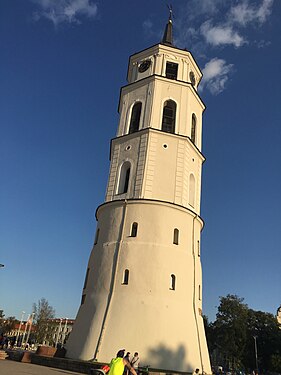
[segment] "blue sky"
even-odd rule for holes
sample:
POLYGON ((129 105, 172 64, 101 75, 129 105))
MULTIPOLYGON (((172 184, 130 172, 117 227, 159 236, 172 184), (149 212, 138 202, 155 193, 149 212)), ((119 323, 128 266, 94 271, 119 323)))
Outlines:
MULTIPOLYGON (((20 317, 22 310, 31 313, 32 303, 44 296, 54 308, 58 317, 75 318, 80 301, 85 272, 95 233, 95 208, 104 201, 109 165, 109 145, 116 132, 118 121, 117 107, 120 87, 126 84, 127 62, 130 55, 160 41, 168 16, 166 2, 158 0, 141 2, 124 0, 119 2, 79 0, 0 0, 0 167, 1 173, 0 196, 0 262, 6 265, 0 270, 1 306, 6 315, 20 317)), ((203 120, 203 152, 207 159, 203 169, 201 214, 206 224, 202 235, 203 301, 204 313, 213 321, 220 297, 230 293, 242 296, 251 308, 274 313, 281 302, 281 221, 280 217, 281 207, 281 153, 280 104, 281 28, 280 24, 281 2, 276 0, 188 0, 178 0, 173 3, 174 19, 174 38, 177 46, 191 51, 204 74, 200 94, 207 107, 203 120)))

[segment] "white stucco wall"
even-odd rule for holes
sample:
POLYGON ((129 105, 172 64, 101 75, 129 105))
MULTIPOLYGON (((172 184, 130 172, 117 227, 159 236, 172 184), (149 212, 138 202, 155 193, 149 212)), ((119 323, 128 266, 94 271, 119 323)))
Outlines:
POLYGON ((200 311, 202 304, 198 294, 199 287, 202 283, 200 258, 197 251, 197 242, 200 238, 202 220, 189 210, 165 203, 142 200, 113 202, 101 206, 97 212, 98 224, 100 230, 98 243, 94 247, 89 263, 90 269, 87 286, 83 293, 86 295, 85 302, 80 308, 77 320, 67 346, 69 356, 88 360, 95 356, 99 361, 108 362, 117 350, 123 347, 130 351, 141 352, 142 362, 158 368, 182 371, 191 371, 195 368, 202 368, 201 357, 205 358, 203 363, 204 371, 210 372, 206 344, 200 311), (130 237, 132 222, 138 222, 138 237, 130 237), (173 244, 173 228, 179 229, 179 245, 173 244), (122 285, 124 269, 129 269, 129 285, 122 285), (170 279, 172 274, 176 276, 176 290, 170 290, 170 279), (79 331, 80 342, 70 341, 75 338, 75 330, 79 331), (166 351, 171 351, 172 357, 165 356, 166 351), (85 329, 84 321, 91 322, 85 329))

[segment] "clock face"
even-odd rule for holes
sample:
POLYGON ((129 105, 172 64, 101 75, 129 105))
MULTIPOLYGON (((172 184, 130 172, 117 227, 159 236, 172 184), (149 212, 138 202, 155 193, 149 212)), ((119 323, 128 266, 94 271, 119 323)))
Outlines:
POLYGON ((191 83, 193 86, 195 85, 196 81, 194 73, 191 71, 189 75, 191 83))
POLYGON ((151 60, 146 60, 142 62, 141 62, 138 68, 138 71, 141 73, 145 72, 150 66, 151 64, 151 60))

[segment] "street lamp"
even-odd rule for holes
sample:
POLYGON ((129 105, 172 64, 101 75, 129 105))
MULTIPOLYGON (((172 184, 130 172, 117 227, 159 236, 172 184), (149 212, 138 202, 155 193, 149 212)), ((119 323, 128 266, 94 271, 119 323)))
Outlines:
POLYGON ((258 364, 258 360, 257 345, 257 336, 253 336, 254 340, 255 350, 255 354, 256 368, 257 374, 259 373, 258 364))

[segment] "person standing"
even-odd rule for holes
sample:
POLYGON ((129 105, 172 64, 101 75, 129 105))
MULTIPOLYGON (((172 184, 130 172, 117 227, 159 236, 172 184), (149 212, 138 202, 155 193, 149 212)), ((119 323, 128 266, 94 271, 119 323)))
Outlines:
POLYGON ((133 357, 132 358, 130 362, 133 368, 134 368, 137 373, 138 371, 139 363, 140 359, 138 353, 139 352, 135 352, 133 357))
MULTIPOLYGON (((124 358, 126 360, 130 363, 130 352, 127 352, 124 358)), ((125 366, 123 375, 129 375, 129 370, 127 366, 125 366)))

